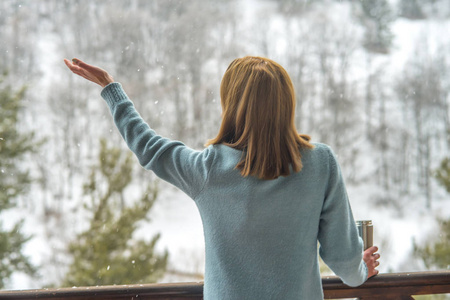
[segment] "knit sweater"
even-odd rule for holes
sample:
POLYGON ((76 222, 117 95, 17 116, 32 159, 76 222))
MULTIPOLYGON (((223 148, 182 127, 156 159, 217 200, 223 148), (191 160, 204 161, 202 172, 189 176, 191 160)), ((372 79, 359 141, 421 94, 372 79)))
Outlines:
POLYGON ((331 149, 326 145, 317 143, 313 149, 302 150, 302 171, 272 180, 261 180, 253 176, 243 177, 235 167, 242 157, 242 152, 224 145, 212 145, 201 151, 194 150, 181 143, 157 135, 141 117, 119 83, 111 83, 102 90, 102 95, 109 107, 116 125, 128 146, 134 153, 143 167, 154 172, 157 176, 179 188, 194 200, 202 220, 205 243, 205 271, 204 300, 221 299, 232 300, 257 299, 303 299, 307 300, 324 299, 319 271, 318 252, 326 264, 349 286, 361 285, 367 278, 367 267, 362 259, 363 245, 358 235, 339 165, 331 149))

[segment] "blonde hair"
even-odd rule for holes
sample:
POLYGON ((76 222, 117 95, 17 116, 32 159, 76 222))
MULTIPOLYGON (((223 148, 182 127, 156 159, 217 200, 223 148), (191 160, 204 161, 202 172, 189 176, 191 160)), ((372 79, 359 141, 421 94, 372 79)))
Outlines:
POLYGON ((306 135, 299 135, 294 125, 295 111, 295 94, 292 82, 287 72, 281 65, 267 58, 249 56, 236 59, 230 64, 223 77, 220 88, 221 103, 223 112, 221 125, 218 135, 206 145, 223 144, 243 151, 243 158, 236 166, 244 177, 251 175, 263 179, 274 179, 280 176, 286 176, 290 174, 290 167, 295 172, 299 172, 302 168, 300 148, 307 148, 312 149, 313 145, 309 143, 310 137, 306 135))

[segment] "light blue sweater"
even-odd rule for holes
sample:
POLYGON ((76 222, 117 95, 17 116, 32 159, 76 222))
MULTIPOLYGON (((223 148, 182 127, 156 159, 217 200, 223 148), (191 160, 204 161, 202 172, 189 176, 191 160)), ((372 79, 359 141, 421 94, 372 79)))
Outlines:
POLYGON ((327 145, 315 144, 315 149, 302 151, 303 168, 300 172, 273 180, 260 180, 254 177, 242 177, 235 167, 241 158, 242 152, 223 145, 210 146, 202 151, 194 151, 182 143, 158 136, 140 116, 119 83, 111 83, 103 89, 102 96, 108 104, 117 127, 128 145, 145 169, 152 170, 156 175, 178 187, 194 200, 199 210, 203 224, 206 254, 204 293, 204 300, 219 299, 253 300, 274 299, 303 299, 308 300, 323 299, 317 251, 320 242, 320 255, 330 268, 348 285, 355 286, 362 284, 367 279, 367 267, 362 259, 363 247, 353 218, 340 168, 333 153, 327 145))

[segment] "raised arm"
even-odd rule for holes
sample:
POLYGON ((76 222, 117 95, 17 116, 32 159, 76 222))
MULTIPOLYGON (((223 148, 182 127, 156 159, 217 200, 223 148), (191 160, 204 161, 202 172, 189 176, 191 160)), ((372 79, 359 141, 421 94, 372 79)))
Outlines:
POLYGON ((66 59, 64 61, 68 68, 74 73, 103 87, 101 95, 105 100, 109 107, 116 126, 130 149, 136 156, 143 167, 154 172, 159 177, 178 187, 192 198, 196 197, 206 182, 209 170, 214 157, 209 148, 202 151, 196 151, 186 146, 182 143, 178 141, 174 141, 157 135, 141 117, 119 83, 115 82, 112 76, 102 69, 83 62, 77 59, 73 59, 73 63, 66 59))

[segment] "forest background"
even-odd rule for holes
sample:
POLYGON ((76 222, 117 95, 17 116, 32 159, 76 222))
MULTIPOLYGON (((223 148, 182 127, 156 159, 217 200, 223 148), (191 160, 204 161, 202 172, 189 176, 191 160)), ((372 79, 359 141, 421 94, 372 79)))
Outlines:
MULTIPOLYGON (((344 174, 355 218, 374 220, 375 242, 381 248, 383 272, 416 271, 448 267, 448 253, 441 264, 426 258, 433 244, 449 238, 442 229, 450 217, 450 198, 438 175, 438 169, 443 166, 450 149, 450 0, 398 0, 394 1, 326 0, 307 1, 291 0, 214 1, 210 0, 102 1, 70 0, 6 1, 0 3, 0 69, 3 74, 0 85, 2 99, 0 132, 0 251, 9 248, 1 258, 0 273, 5 288, 36 288, 47 286, 75 285, 80 268, 87 264, 93 265, 95 277, 113 280, 128 267, 151 270, 133 282, 201 280, 203 272, 203 240, 200 218, 193 202, 179 191, 139 168, 115 128, 97 86, 75 77, 66 68, 61 59, 76 57, 106 69, 122 84, 142 115, 160 135, 180 140, 197 150, 217 133, 220 123, 219 83, 226 68, 235 57, 258 55, 272 58, 287 69, 295 85, 297 98, 297 126, 300 132, 310 134, 314 141, 329 144, 337 154, 344 174), (99 257, 92 253, 93 248, 113 254, 99 257)), ((85 284, 99 284, 94 280, 85 284)))

